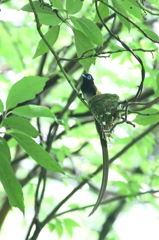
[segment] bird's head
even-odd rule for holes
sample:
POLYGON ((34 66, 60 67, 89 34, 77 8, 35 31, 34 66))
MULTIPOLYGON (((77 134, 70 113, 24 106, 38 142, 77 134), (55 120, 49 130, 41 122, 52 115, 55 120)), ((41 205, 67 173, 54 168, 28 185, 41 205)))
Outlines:
POLYGON ((83 81, 88 81, 93 82, 94 80, 92 76, 93 75, 87 74, 82 74, 83 78, 83 81))

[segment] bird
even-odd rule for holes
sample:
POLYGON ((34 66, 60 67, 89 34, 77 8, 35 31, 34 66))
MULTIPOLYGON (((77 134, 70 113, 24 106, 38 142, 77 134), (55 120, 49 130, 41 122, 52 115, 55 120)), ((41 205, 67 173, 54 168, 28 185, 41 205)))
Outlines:
MULTIPOLYGON (((92 210, 89 215, 90 216, 96 211, 102 200, 106 190, 108 179, 109 161, 107 143, 106 136, 103 134, 101 126, 96 119, 94 119, 95 121, 96 128, 100 138, 101 148, 102 146, 103 164, 103 171, 101 187, 99 192, 97 200, 92 210)), ((94 83, 94 80, 91 74, 85 73, 87 74, 82 74, 83 80, 82 84, 81 85, 81 90, 85 100, 86 100, 88 104, 89 102, 93 96, 100 94, 102 94, 97 88, 94 83)))

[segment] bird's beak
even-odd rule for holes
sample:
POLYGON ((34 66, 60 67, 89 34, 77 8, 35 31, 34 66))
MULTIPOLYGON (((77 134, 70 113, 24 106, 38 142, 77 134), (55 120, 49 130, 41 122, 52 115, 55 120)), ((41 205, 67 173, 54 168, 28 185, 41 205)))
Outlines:
POLYGON ((86 77, 85 74, 82 74, 83 77, 86 77))

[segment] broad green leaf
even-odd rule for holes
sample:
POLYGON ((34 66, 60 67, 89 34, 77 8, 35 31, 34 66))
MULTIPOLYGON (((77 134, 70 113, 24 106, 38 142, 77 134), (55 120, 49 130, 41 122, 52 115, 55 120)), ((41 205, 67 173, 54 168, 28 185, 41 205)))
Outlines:
POLYGON ((10 205, 18 208, 24 213, 24 202, 22 190, 20 183, 18 181, 15 176, 12 168, 10 162, 11 157, 10 155, 10 151, 6 141, 1 137, 0 138, 0 180, 7 194, 9 201, 10 205))
POLYGON ((153 124, 159 121, 159 111, 157 109, 149 108, 151 109, 147 109, 141 112, 143 114, 149 114, 151 116, 147 116, 137 115, 137 117, 132 121, 135 122, 140 125, 143 125, 144 126, 153 124), (156 112, 156 115, 152 115, 151 114, 153 114, 155 114, 156 112))
MULTIPOLYGON (((136 0, 123 0, 124 4, 123 2, 124 5, 128 2, 136 7, 140 8, 138 2, 137 4, 136 0)), ((156 1, 157 0, 155 0, 155 1, 156 1)))
MULTIPOLYGON (((33 1, 33 4, 36 11, 36 13, 52 14, 53 14, 52 8, 47 6, 43 6, 40 2, 41 1, 33 1)), ((23 11, 29 12, 33 12, 31 5, 29 3, 25 5, 20 9, 23 11)))
POLYGON ((38 16, 40 23, 46 25, 50 26, 59 25, 57 24, 61 23, 61 18, 60 20, 54 12, 52 15, 48 14, 43 14, 39 13, 38 16))
POLYGON ((148 29, 143 29, 144 32, 151 38, 156 41, 159 41, 159 36, 154 32, 148 29))
POLYGON ((0 98, 0 111, 2 114, 4 110, 4 106, 2 100, 0 98))
MULTIPOLYGON (((46 41, 52 46, 53 46, 57 39, 59 34, 60 27, 61 26, 58 25, 54 26, 50 29, 48 31, 44 36, 46 41)), ((35 54, 34 53, 33 59, 49 51, 49 48, 48 47, 43 40, 44 39, 41 39, 38 44, 35 54)))
POLYGON ((59 119, 55 119, 55 120, 59 125, 63 125, 64 126, 65 125, 63 120, 59 119))
POLYGON ((94 22, 86 18, 79 18, 71 17, 71 20, 75 27, 79 30, 83 32, 89 39, 89 40, 98 45, 103 45, 103 38, 101 32, 94 22))
MULTIPOLYGON (((53 12, 52 8, 47 6, 42 6, 42 4, 38 1, 33 1, 33 4, 35 8, 37 15, 38 13, 38 18, 41 24, 47 25, 51 26, 59 24, 61 22, 61 18, 60 20, 55 13, 56 12, 53 12)), ((21 10, 29 12, 33 12, 30 4, 28 4, 24 6, 21 9, 21 10)), ((55 8, 57 7, 53 7, 53 9, 55 8)))
POLYGON ((24 118, 17 116, 12 116, 10 117, 9 117, 3 120, 2 125, 3 126, 8 127, 6 128, 14 129, 31 136, 35 138, 38 136, 39 136, 39 132, 31 125, 29 121, 24 118))
POLYGON ((5 158, 7 161, 8 159, 9 164, 10 162, 11 157, 10 150, 6 141, 4 138, 0 137, 0 153, 5 156, 2 157, 5 158))
POLYGON ((61 0, 51 0, 53 7, 60 9, 63 9, 63 4, 61 0))
POLYGON ((77 20, 78 18, 71 16, 70 19, 72 22, 75 28, 80 31, 84 33, 84 32, 81 26, 79 21, 77 20))
POLYGON ((60 220, 56 218, 55 221, 56 221, 55 228, 58 236, 60 239, 63 233, 63 228, 62 224, 60 220))
POLYGON ((64 219, 63 220, 63 221, 65 225, 65 227, 67 231, 71 238, 73 235, 73 229, 76 227, 80 227, 80 226, 75 220, 67 218, 66 218, 64 219))
POLYGON ((136 0, 130 0, 130 1, 128 0, 125 0, 121 1, 121 2, 124 7, 129 13, 130 14, 139 19, 140 20, 142 20, 142 10, 136 2, 136 0))
MULTIPOLYGON (((119 12, 125 16, 128 17, 128 15, 124 7, 119 1, 113 0, 112 1, 114 8, 116 8, 118 11, 119 12)), ((124 18, 120 15, 118 13, 117 15, 119 19, 128 29, 130 32, 130 22, 129 22, 124 18)))
POLYGON ((13 132, 10 132, 10 135, 16 139, 16 140, 19 144, 28 154, 30 156, 39 164, 43 167, 50 171, 63 173, 63 171, 59 164, 58 164, 54 158, 50 156, 50 154, 46 151, 38 144, 28 136, 21 133, 15 132, 11 131, 13 132))
MULTIPOLYGON (((76 50, 77 48, 77 53, 78 57, 80 57, 85 53, 85 55, 83 56, 87 56, 90 55, 95 54, 95 51, 93 50, 91 49, 94 49, 94 46, 87 36, 83 33, 75 29, 74 30, 75 40, 76 50), (88 50, 92 50, 93 51, 90 51, 88 50), (84 52, 88 52, 86 53, 84 52)), ((95 58, 87 58, 83 60, 80 60, 81 65, 82 64, 86 71, 88 71, 91 64, 92 62, 94 65, 95 61, 95 58)))
MULTIPOLYGON (((109 14, 109 9, 106 5, 101 2, 100 1, 98 8, 98 9, 100 13, 100 17, 101 15, 102 19, 106 18, 109 14)), ((97 22, 101 22, 101 20, 99 18, 97 13, 96 13, 94 21, 97 22)), ((108 0, 104 0, 103 3, 104 1, 107 5, 108 4, 108 0)))
POLYGON ((80 11, 83 5, 83 2, 80 0, 66 0, 66 10, 67 10, 69 14, 75 14, 80 11))
POLYGON ((53 232, 55 229, 55 224, 49 222, 47 225, 49 229, 50 232, 53 232))
MULTIPOLYGON (((90 51, 89 52, 84 55, 87 56, 95 53, 95 51, 93 50, 91 49, 94 49, 94 46, 90 41, 88 37, 87 39, 87 36, 83 33, 82 32, 75 29, 74 28, 75 41, 78 57, 82 57, 80 56, 86 52, 86 51, 90 51), (91 51, 88 50, 92 50, 93 51, 91 51)), ((85 60, 89 61, 87 62, 94 63, 94 59, 90 58, 89 58, 85 60)))
POLYGON ((28 76, 30 77, 25 77, 20 80, 13 85, 10 90, 7 98, 6 105, 7 110, 13 108, 18 105, 18 104, 35 98, 36 94, 40 93, 43 89, 48 78, 41 77, 37 76, 28 76))
POLYGON ((157 86, 155 90, 155 95, 153 96, 158 97, 159 95, 159 72, 156 79, 156 84, 157 86))
POLYGON ((40 117, 47 117, 55 119, 55 118, 54 114, 50 111, 50 109, 44 106, 32 105, 27 105, 19 107, 18 107, 12 110, 11 112, 16 115, 22 116, 27 118, 40 117))

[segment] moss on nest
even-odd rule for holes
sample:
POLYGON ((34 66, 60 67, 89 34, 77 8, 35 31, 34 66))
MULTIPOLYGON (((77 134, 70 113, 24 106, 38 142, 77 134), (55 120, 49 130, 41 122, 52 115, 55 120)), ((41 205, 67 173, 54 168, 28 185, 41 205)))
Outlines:
POLYGON ((114 121, 117 119, 118 115, 118 110, 117 110, 119 103, 118 104, 119 96, 115 94, 109 94, 105 93, 107 94, 102 94, 93 96, 89 102, 89 106, 92 113, 99 123, 103 126, 104 126, 104 129, 109 129, 114 121))

